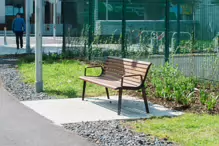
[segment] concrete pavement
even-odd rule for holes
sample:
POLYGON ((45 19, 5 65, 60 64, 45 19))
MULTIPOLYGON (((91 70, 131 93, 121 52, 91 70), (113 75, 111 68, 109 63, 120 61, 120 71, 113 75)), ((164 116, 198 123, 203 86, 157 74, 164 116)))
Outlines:
MULTIPOLYGON (((56 39, 55 39, 52 37, 43 37, 42 40, 42 44, 62 44, 62 37, 56 37, 56 39)), ((8 36, 6 40, 7 40, 7 44, 9 45, 16 44, 16 41, 15 36, 8 36)), ((36 42, 35 37, 30 37, 30 44, 32 45, 34 44, 35 46, 36 42)), ((3 45, 4 43, 4 37, 0 36, 0 45, 3 45)), ((23 41, 25 45, 26 43, 26 37, 23 37, 23 41)))
POLYGON ((18 100, 8 93, 2 86, 1 81, 0 82, 0 146, 90 146, 94 145, 86 140, 71 132, 67 131, 61 127, 56 126, 50 121, 44 118, 36 113, 30 109, 21 104, 18 100))
POLYGON ((84 122, 89 121, 97 121, 102 120, 100 121, 113 120, 129 120, 147 118, 153 117, 172 116, 178 116, 183 114, 182 112, 176 111, 171 110, 159 105, 149 103, 150 113, 146 114, 143 100, 132 97, 127 96, 123 96, 122 105, 122 109, 121 116, 117 115, 118 103, 118 96, 111 96, 109 101, 106 97, 98 97, 88 98, 84 101, 81 100, 81 98, 65 99, 44 100, 32 101, 23 101, 22 103, 36 112, 50 120, 54 123, 58 125, 70 123, 84 122))
MULTIPOLYGON (((17 51, 16 46, 15 44, 13 45, 4 45, 0 46, 0 55, 16 54, 22 54, 26 53, 26 49, 23 49, 23 48, 18 50, 17 51)), ((62 51, 62 46, 53 44, 49 44, 51 45, 43 45, 43 52, 46 54, 50 52, 51 53, 61 53, 62 51)), ((31 52, 34 53, 35 53, 35 45, 31 45, 31 52)), ((25 48, 25 44, 24 47, 25 48)))
MULTIPOLYGON (((16 46, 16 41, 15 37, 7 37, 7 43, 8 44, 4 45, 4 37, 0 36, 0 55, 15 54, 21 54, 26 53, 26 39, 25 37, 23 38, 24 42, 23 49, 19 49, 19 51, 17 51, 16 46)), ((44 53, 49 53, 47 52, 54 53, 61 53, 62 47, 62 37, 56 37, 56 39, 55 39, 52 37, 43 37, 42 40, 42 44, 44 53)), ((33 54, 35 51, 35 37, 30 37, 30 46, 33 54)))

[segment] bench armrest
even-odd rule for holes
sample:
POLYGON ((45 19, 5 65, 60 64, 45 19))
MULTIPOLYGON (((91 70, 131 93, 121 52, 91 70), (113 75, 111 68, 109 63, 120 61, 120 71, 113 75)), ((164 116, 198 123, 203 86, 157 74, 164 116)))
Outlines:
POLYGON ((97 66, 89 66, 85 68, 84 72, 84 76, 88 76, 85 74, 87 73, 87 69, 92 68, 101 68, 102 72, 101 71, 101 75, 103 71, 103 67, 101 66, 95 65, 97 66))
POLYGON ((141 81, 142 82, 143 82, 143 78, 142 75, 138 74, 135 74, 131 75, 123 75, 121 79, 121 87, 125 87, 123 85, 124 78, 129 77, 137 77, 138 76, 139 77, 140 75, 141 81))
POLYGON ((88 66, 85 68, 98 68, 98 67, 102 68, 103 67, 99 65, 96 65, 92 66, 88 66))

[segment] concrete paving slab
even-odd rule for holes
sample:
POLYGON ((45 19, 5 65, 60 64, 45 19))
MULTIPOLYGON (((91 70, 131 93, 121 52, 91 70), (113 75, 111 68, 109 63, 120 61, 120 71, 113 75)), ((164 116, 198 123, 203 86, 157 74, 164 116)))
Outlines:
POLYGON ((5 46, 1 45, 3 46, 0 46, 0 55, 16 54, 21 54, 26 53, 26 49, 21 49, 17 50, 15 46, 13 47, 5 45, 7 46, 5 46))
POLYGON ((66 99, 49 100, 31 101, 27 101, 21 102, 25 105, 46 118, 50 120, 54 123, 58 125, 69 123, 73 123, 91 121, 108 120, 112 120, 125 119, 123 120, 149 118, 153 116, 159 117, 162 116, 178 116, 183 114, 182 112, 174 111, 168 109, 156 104, 149 103, 150 109, 150 114, 146 114, 143 101, 132 97, 127 96, 123 97, 122 106, 122 111, 121 116, 117 115, 117 97, 113 95, 109 101, 106 97, 86 98, 85 102, 80 99, 82 98, 66 99))
MULTIPOLYGON (((26 46, 25 44, 23 48, 18 50, 16 49, 16 45, 14 44, 11 45, 4 45, 0 46, 0 55, 16 54, 22 54, 26 53, 26 46)), ((43 50, 45 54, 52 53, 59 53, 59 55, 62 51, 62 49, 61 45, 57 44, 46 44, 48 45, 43 45, 43 50)), ((31 45, 31 47, 30 45, 32 53, 35 53, 35 45, 31 45)))
MULTIPOLYGON (((52 37, 43 37, 42 39, 42 43, 45 44, 62 44, 62 37, 56 37, 55 39, 52 37)), ((7 40, 7 44, 9 45, 14 44, 16 44, 16 41, 15 36, 8 36, 6 40, 7 40)), ((30 38, 30 44, 35 44, 36 42, 35 38, 36 37, 32 36, 30 38)), ((4 37, 0 36, 0 44, 4 44, 4 37)), ((24 45, 26 42, 26 38, 24 35, 23 40, 24 45)))

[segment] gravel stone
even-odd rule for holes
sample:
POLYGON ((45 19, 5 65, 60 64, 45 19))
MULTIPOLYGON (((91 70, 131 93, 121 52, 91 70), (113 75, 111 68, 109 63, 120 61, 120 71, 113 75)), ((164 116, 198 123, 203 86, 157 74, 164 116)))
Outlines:
POLYGON ((74 132, 81 136, 86 138, 90 141, 94 142, 99 145, 102 146, 152 146, 175 146, 176 144, 169 142, 166 140, 160 140, 155 137, 153 139, 151 135, 149 135, 140 133, 136 133, 129 130, 122 126, 121 121, 99 121, 95 122, 85 122, 79 123, 65 124, 63 125, 65 128, 74 132))
POLYGON ((32 86, 24 83, 20 74, 18 70, 17 69, 16 60, 14 59, 0 59, 0 76, 4 86, 6 90, 7 90, 14 95, 21 101, 32 100, 36 100, 51 99, 55 99, 55 97, 48 96, 47 94, 43 93, 36 93, 35 87, 32 86))

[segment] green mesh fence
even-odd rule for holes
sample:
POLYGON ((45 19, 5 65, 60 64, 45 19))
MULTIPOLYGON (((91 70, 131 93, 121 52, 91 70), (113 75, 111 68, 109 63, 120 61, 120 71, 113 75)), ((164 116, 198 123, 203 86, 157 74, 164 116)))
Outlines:
POLYGON ((186 75, 210 80, 219 81, 219 57, 218 53, 219 39, 219 3, 214 0, 128 0, 82 0, 79 2, 68 0, 62 0, 63 14, 63 27, 64 32, 63 39, 63 50, 74 58, 79 58, 93 60, 103 60, 108 56, 116 56, 152 62, 155 65, 162 65, 167 61, 177 66, 186 75))

